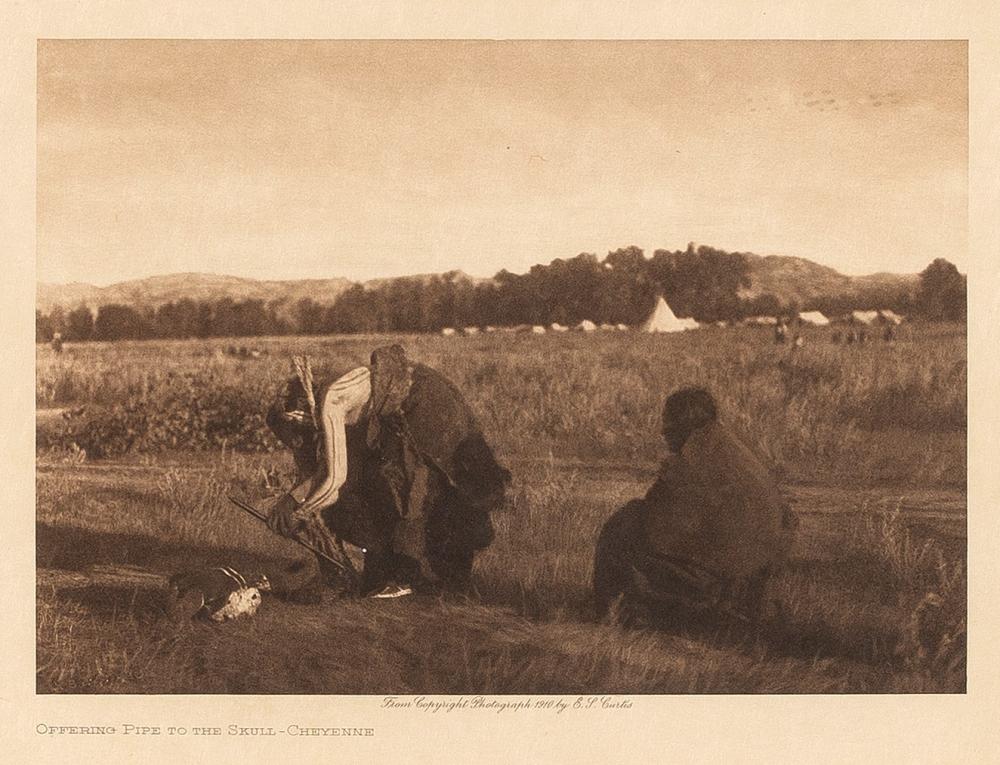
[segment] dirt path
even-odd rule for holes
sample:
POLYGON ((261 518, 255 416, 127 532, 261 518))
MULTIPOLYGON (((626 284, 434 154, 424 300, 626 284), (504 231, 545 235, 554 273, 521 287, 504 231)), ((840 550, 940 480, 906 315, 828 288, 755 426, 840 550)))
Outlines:
MULTIPOLYGON (((831 517, 855 513, 865 509, 883 513, 897 510, 911 522, 934 526, 945 535, 966 538, 967 492, 958 488, 901 487, 897 484, 859 487, 813 484, 788 484, 783 488, 795 512, 801 516, 813 515, 831 517)), ((641 495, 655 476, 655 465, 605 461, 554 460, 542 458, 521 458, 508 461, 513 469, 546 470, 569 480, 577 493, 593 497, 603 494, 611 499, 641 495)), ((153 476, 177 470, 200 474, 217 472, 224 467, 211 460, 194 462, 189 458, 145 464, 129 462, 39 463, 35 470, 39 480, 49 477, 63 477, 86 485, 120 488, 124 485, 142 482, 153 476)))

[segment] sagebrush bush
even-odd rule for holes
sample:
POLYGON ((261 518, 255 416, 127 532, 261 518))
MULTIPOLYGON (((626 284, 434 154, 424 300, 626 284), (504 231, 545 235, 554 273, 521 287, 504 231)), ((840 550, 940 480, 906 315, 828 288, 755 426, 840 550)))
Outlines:
POLYGON ((122 403, 90 408, 52 427, 41 429, 38 439, 39 446, 51 448, 76 446, 95 458, 117 456, 130 451, 153 452, 169 449, 205 450, 226 447, 241 451, 272 451, 279 445, 267 428, 258 395, 229 385, 210 387, 195 380, 190 387, 171 391, 163 397, 133 397, 122 403))
POLYGON ((895 657, 908 669, 949 682, 964 684, 966 664, 966 589, 967 577, 964 559, 949 559, 936 538, 917 539, 904 518, 901 507, 898 503, 892 510, 880 511, 865 505, 855 518, 847 536, 844 559, 865 568, 871 581, 871 587, 896 602, 896 610, 902 617, 896 627, 895 657))

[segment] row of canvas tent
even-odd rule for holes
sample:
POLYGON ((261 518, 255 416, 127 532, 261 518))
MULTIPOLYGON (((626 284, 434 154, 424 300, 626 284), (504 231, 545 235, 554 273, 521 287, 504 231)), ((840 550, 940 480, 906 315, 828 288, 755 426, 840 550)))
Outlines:
MULTIPOLYGON (((541 325, 521 325, 500 328, 488 326, 481 330, 477 327, 467 327, 461 330, 446 328, 441 331, 444 336, 453 336, 458 334, 473 335, 483 331, 489 333, 494 332, 543 334, 547 332, 566 332, 571 330, 589 332, 600 330, 629 330, 628 326, 621 324, 612 325, 606 324, 598 325, 589 320, 584 320, 573 327, 553 323, 547 328, 541 325)), ((678 318, 661 295, 657 300, 651 313, 639 328, 643 333, 666 333, 697 329, 702 325, 692 318, 678 318)), ((899 325, 904 318, 888 309, 866 311, 856 310, 843 317, 837 318, 836 322, 871 325, 877 323, 899 325)), ((798 318, 801 323, 817 326, 831 325, 831 320, 820 311, 805 311, 798 314, 798 318)), ((745 318, 744 324, 777 325, 777 318, 769 315, 745 318)))
POLYGON ((887 324, 898 325, 902 323, 903 317, 888 309, 862 311, 858 310, 852 311, 847 319, 851 323, 857 323, 869 325, 874 324, 887 324))
MULTIPOLYGON (((819 311, 805 311, 798 314, 798 323, 819 326, 826 326, 831 324, 831 320, 819 311)), ((779 322, 779 318, 774 316, 766 315, 752 316, 742 319, 742 323, 747 326, 776 326, 779 322)))
MULTIPOLYGON (((661 295, 657 301, 650 315, 640 327, 640 331, 653 333, 674 332, 700 328, 698 322, 691 318, 677 318, 661 295)), ((585 319, 572 328, 558 323, 553 323, 547 328, 540 325, 523 325, 502 328, 486 327, 483 332, 520 332, 538 334, 543 334, 548 331, 555 332, 577 331, 590 332, 601 330, 606 331, 625 331, 630 328, 624 324, 606 324, 598 325, 591 321, 585 319)), ((474 335, 480 332, 479 327, 467 327, 461 330, 461 334, 474 335)), ((454 336, 460 333, 456 328, 444 328, 441 333, 446 336, 454 336)))
POLYGON ((591 332, 600 330, 605 331, 627 331, 629 327, 623 324, 612 325, 608 324, 597 325, 589 320, 585 320, 572 327, 562 325, 558 323, 553 323, 547 327, 540 325, 533 325, 525 324, 499 327, 487 326, 481 329, 475 326, 466 327, 462 329, 448 328, 441 329, 441 334, 445 336, 468 335, 476 335, 482 333, 519 333, 542 334, 549 332, 565 332, 574 331, 591 332))
MULTIPOLYGON (((877 310, 855 310, 845 315, 832 320, 819 311, 804 311, 797 314, 800 323, 818 326, 826 326, 832 323, 869 325, 876 324, 887 324, 898 325, 902 323, 903 317, 887 308, 877 310)), ((778 318, 773 316, 753 316, 743 320, 744 325, 768 325, 773 326, 778 323, 778 318)))

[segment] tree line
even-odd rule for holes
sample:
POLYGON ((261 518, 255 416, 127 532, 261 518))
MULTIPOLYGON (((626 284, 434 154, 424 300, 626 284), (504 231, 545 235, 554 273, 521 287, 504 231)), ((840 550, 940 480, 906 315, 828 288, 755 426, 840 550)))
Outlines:
POLYGON ((882 308, 939 319, 965 320, 965 279, 950 262, 938 258, 921 275, 919 291, 897 290, 866 295, 825 296, 802 305, 788 304, 767 293, 748 300, 739 294, 752 283, 748 256, 693 244, 683 251, 656 250, 649 259, 639 247, 627 247, 611 252, 602 260, 589 253, 534 266, 523 275, 502 270, 491 280, 476 282, 455 271, 427 278, 396 278, 373 285, 353 285, 328 306, 306 298, 291 304, 279 301, 218 299, 210 301, 183 299, 152 308, 135 305, 104 304, 94 312, 84 304, 68 312, 58 307, 45 314, 36 310, 36 342, 49 341, 57 331, 68 341, 394 332, 436 332, 446 327, 575 324, 587 318, 597 323, 639 325, 646 317, 658 293, 663 295, 676 315, 703 322, 734 321, 752 315, 793 315, 800 310, 818 310, 834 315, 854 309, 882 308))

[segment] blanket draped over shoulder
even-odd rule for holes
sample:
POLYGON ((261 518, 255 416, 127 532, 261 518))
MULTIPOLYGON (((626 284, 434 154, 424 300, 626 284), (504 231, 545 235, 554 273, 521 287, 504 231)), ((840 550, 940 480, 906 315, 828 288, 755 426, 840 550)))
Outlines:
POLYGON ((723 581, 733 581, 752 576, 778 562, 787 555, 791 540, 789 508, 766 468, 749 449, 717 423, 713 423, 692 434, 680 452, 665 461, 659 478, 646 495, 645 531, 650 548, 656 553, 670 559, 689 562, 723 581))
MULTIPOLYGON (((416 463, 426 463, 437 469, 471 508, 488 512, 501 500, 510 477, 508 471, 500 466, 484 437, 473 413, 458 389, 440 373, 422 364, 409 362, 399 345, 375 350, 371 357, 372 391, 368 420, 367 441, 369 449, 394 456, 387 478, 398 487, 400 497, 409 495, 408 507, 415 507, 421 499, 412 495, 422 489, 414 483, 419 477, 412 468, 416 463)), ((404 506, 399 514, 406 515, 408 510, 404 506)))

